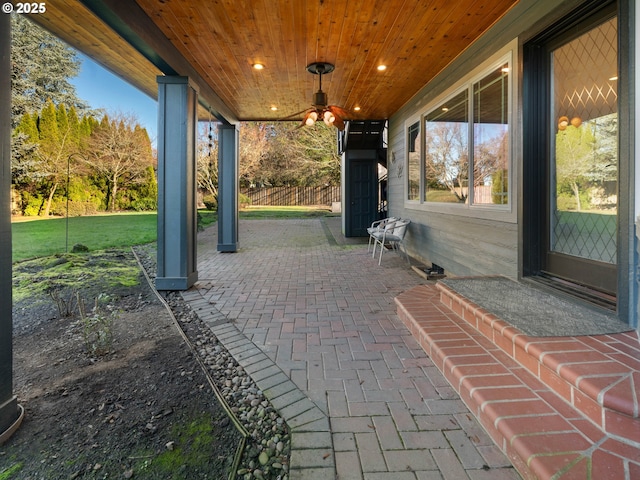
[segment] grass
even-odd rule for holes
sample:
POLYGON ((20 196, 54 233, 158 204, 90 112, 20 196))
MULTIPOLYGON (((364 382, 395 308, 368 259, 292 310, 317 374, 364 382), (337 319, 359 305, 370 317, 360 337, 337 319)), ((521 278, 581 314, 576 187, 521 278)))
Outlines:
POLYGON ((240 211, 239 217, 242 219, 276 219, 295 218, 309 218, 325 216, 330 213, 328 208, 307 207, 293 206, 274 206, 270 207, 264 206, 250 206, 240 211))
MULTIPOLYGON (((68 218, 68 231, 66 218, 36 219, 21 219, 12 223, 12 253, 14 262, 20 262, 29 259, 59 254, 71 251, 74 245, 79 244, 85 245, 90 251, 103 250, 111 248, 127 248, 131 246, 154 242, 157 238, 157 216, 155 212, 148 213, 124 213, 68 218)), ((328 210, 315 207, 250 207, 240 211, 240 219, 310 218, 328 215, 328 210)), ((199 213, 201 227, 205 227, 217 221, 217 212, 202 210, 199 213)))
POLYGON ((39 257, 52 255, 72 250, 74 244, 81 244, 87 246, 90 251, 124 247, 153 242, 157 237, 157 215, 153 213, 137 213, 135 214, 122 214, 74 217, 68 219, 68 242, 67 238, 67 223, 65 218, 58 218, 16 222, 12 223, 12 249, 14 262, 39 257))

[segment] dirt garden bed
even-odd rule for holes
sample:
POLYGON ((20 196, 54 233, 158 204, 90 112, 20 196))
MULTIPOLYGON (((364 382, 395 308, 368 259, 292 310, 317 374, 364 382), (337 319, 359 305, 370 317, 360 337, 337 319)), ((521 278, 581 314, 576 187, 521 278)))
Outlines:
POLYGON ((115 250, 77 255, 70 254, 18 263, 14 267, 14 391, 26 413, 22 426, 0 449, 0 479, 91 479, 122 478, 168 479, 227 479, 242 437, 214 394, 194 355, 181 336, 171 316, 146 281, 132 252, 115 250), (78 303, 84 304, 85 320, 78 317, 78 303), (89 317, 106 322, 97 328, 89 317), (98 313, 91 312, 98 298, 98 313), (65 316, 65 309, 74 314, 65 316))

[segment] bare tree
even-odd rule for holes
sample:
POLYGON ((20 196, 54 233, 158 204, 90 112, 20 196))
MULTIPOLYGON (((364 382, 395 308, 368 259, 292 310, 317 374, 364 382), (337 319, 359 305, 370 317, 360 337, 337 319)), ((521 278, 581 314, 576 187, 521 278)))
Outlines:
POLYGON ((469 161, 467 136, 468 124, 456 122, 432 122, 426 133, 426 173, 429 184, 438 189, 447 189, 460 202, 465 202, 468 195, 467 187, 468 183, 468 169, 469 161))
POLYGON ((200 123, 198 132, 197 153, 197 181, 198 187, 217 199, 218 189, 218 147, 217 128, 214 123, 200 123))
POLYGON ((153 158, 150 140, 145 129, 141 127, 133 115, 116 114, 112 121, 106 114, 89 139, 88 156, 87 162, 96 173, 104 178, 109 188, 108 193, 108 210, 116 210, 116 203, 118 191, 121 182, 125 177, 129 181, 136 181, 141 179, 146 168, 153 164, 153 158))

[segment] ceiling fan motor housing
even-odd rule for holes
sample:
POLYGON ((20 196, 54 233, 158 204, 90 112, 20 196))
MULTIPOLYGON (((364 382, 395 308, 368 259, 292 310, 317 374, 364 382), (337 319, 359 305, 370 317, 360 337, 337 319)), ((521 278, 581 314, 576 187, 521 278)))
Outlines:
POLYGON ((313 105, 317 108, 323 108, 327 106, 328 102, 328 98, 326 93, 320 90, 314 94, 313 101, 313 105))

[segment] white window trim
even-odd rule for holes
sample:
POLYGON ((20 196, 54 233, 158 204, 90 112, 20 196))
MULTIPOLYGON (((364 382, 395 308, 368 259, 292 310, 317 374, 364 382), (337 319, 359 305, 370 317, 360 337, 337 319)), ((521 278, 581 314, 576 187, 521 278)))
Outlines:
MULTIPOLYGON (((518 39, 516 38, 462 78, 444 92, 436 97, 417 113, 406 120, 404 126, 405 150, 408 145, 407 131, 409 127, 417 121, 420 127, 421 155, 420 167, 421 173, 420 200, 408 200, 408 181, 404 182, 403 190, 404 208, 425 212, 430 212, 515 223, 517 222, 518 160, 520 156, 520 136, 518 127, 516 103, 518 96, 518 83, 516 75, 518 63, 518 39), (509 134, 509 202, 507 206, 497 205, 440 203, 424 201, 424 127, 425 116, 439 105, 466 88, 470 88, 473 84, 484 77, 493 67, 494 69, 506 61, 510 63, 508 116, 509 134)), ((405 171, 408 172, 409 158, 407 150, 405 157, 405 171)))

